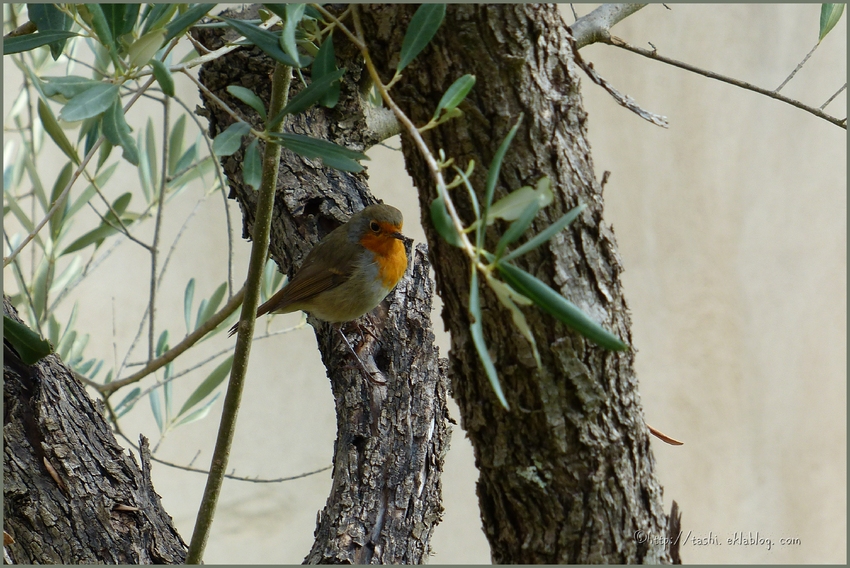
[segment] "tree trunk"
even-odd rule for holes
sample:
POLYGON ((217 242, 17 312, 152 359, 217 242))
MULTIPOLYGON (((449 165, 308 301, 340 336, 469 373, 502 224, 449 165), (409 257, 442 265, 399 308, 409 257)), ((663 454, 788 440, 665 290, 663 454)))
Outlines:
MULTIPOLYGON (((436 192, 431 174, 408 136, 401 136, 408 171, 417 185, 438 292, 444 301, 443 319, 451 334, 450 372, 452 391, 460 406, 462 423, 474 447, 480 477, 477 488, 485 531, 495 563, 650 563, 671 561, 669 553, 654 537, 665 537, 667 522, 633 370, 634 352, 616 353, 599 348, 538 309, 524 308, 544 365, 538 371, 529 346, 486 286, 481 289, 484 333, 512 411, 507 412, 498 404, 471 342, 468 316, 469 262, 462 251, 439 239, 427 214, 436 192)), ((524 120, 502 166, 496 198, 548 175, 555 193, 555 201, 538 215, 532 231, 539 232, 581 202, 589 206, 571 226, 542 247, 517 260, 517 264, 546 282, 625 341, 630 341, 630 321, 619 278, 621 267, 612 230, 603 221, 602 189, 594 174, 580 92, 566 25, 554 5, 449 5, 443 25, 434 40, 403 73, 403 79, 392 88, 392 96, 417 126, 427 123, 445 90, 464 73, 475 74, 478 82, 461 108, 464 115, 424 134, 432 153, 441 149, 463 169, 474 159, 473 185, 480 192, 495 150, 522 113, 524 120)), ((370 53, 385 82, 392 76, 415 5, 372 5, 359 8, 370 53)), ((467 225, 474 219, 470 202, 461 189, 451 195, 467 225)), ((506 225, 498 221, 487 232, 486 247, 492 251, 506 225)))
MULTIPOLYGON (((398 287, 377 309, 377 317, 360 319, 360 325, 369 331, 352 335, 353 323, 344 326, 366 367, 378 373, 378 380, 369 380, 331 325, 312 319, 336 403, 338 433, 335 445, 332 489, 325 507, 319 514, 316 539, 305 563, 421 563, 428 557, 430 537, 441 516, 441 472, 450 432, 447 422, 445 365, 440 365, 430 321, 432 288, 425 248, 407 251, 413 263, 398 287)), ((365 174, 351 174, 323 167, 318 161, 306 160, 284 149, 282 154, 269 253, 290 277, 307 252, 321 239, 354 212, 375 201, 367 187, 365 174)), ((340 142, 351 148, 363 149, 379 140, 366 123, 357 85, 361 70, 354 50, 338 39, 337 53, 351 80, 343 84, 340 102, 335 110, 313 109, 288 119, 284 130, 340 142)), ((244 119, 263 129, 257 114, 225 92, 231 83, 252 89, 268 103, 273 62, 257 48, 244 48, 204 65, 198 77, 212 92, 241 112, 244 119)), ((241 151, 222 161, 233 196, 242 206, 245 236, 252 234, 256 205, 256 192, 243 184, 241 162, 241 151)), ((233 119, 204 96, 212 137, 233 123, 233 119)), ((201 43, 213 50, 223 45, 221 29, 204 29, 193 32, 201 43)), ((229 15, 248 19, 254 16, 248 11, 229 15)), ((293 81, 292 96, 301 88, 299 81, 293 81)))
MULTIPOLYGON (((20 564, 172 564, 185 562, 186 547, 160 503, 150 478, 150 457, 146 439, 140 440, 142 467, 118 445, 102 414, 102 406, 94 404, 73 374, 57 355, 50 355, 30 367, 22 363, 14 349, 4 340, 4 529, 14 542, 5 541, 4 562, 20 564)), ((18 315, 4 296, 4 313, 14 318, 18 315)))

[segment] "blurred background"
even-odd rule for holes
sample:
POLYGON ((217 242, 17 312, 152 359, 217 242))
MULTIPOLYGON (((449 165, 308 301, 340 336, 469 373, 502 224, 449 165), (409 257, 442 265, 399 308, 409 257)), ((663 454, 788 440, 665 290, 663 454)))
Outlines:
MULTIPOLYGON (((846 563, 846 130, 786 104, 610 46, 591 45, 581 51, 601 75, 643 107, 669 118, 670 129, 655 127, 620 106, 580 72, 596 176, 612 172, 605 189, 605 219, 614 229, 625 270, 622 280, 632 316, 637 372, 647 422, 686 444, 677 448, 652 440, 666 511, 675 499, 683 512, 681 557, 685 563, 846 563)), ((268 479, 293 476, 330 465, 335 434, 333 400, 310 326, 255 343, 230 466, 239 475, 268 479)), ((657 48, 660 54, 769 89, 777 88, 817 42, 820 5, 672 5, 651 5, 614 27, 613 34, 636 46, 657 48)), ((282 483, 225 482, 205 559, 207 563, 300 563, 311 546, 316 518, 330 491, 330 471, 282 483)), ((164 216, 162 242, 170 246, 186 218, 193 215, 175 250, 159 296, 158 322, 171 326, 172 345, 185 333, 182 315, 186 282, 196 278, 195 299, 208 298, 226 278, 227 236, 220 192, 203 197, 215 181, 210 175, 171 200, 164 216)), ((78 304, 76 329, 91 334, 85 356, 105 359, 107 368, 119 365, 137 330, 147 301, 148 254, 126 242, 59 308, 60 320, 66 322, 75 300, 78 304)), ((478 513, 472 452, 461 428, 455 427, 443 477, 445 516, 432 541, 435 563, 490 563, 478 513)), ((222 404, 219 397, 206 418, 161 435, 146 399, 122 418, 122 431, 134 441, 144 432, 164 461, 207 468, 222 404)), ((846 16, 781 93, 819 107, 846 82, 846 16)), ((374 194, 404 211, 406 234, 423 243, 416 196, 404 169, 397 137, 370 151, 369 173, 374 194)), ((205 480, 202 475, 154 463, 154 485, 185 540, 189 540, 205 480)), ((241 214, 235 203, 228 203, 236 237, 233 276, 237 289, 244 278, 250 244, 241 240, 241 214)), ((234 342, 220 333, 178 362, 178 372, 233 346, 234 342)), ((18 68, 4 65, 4 116, 8 116, 22 80, 18 68)), ((174 399, 182 403, 213 367, 214 362, 174 383, 174 399)), ((127 114, 131 125, 144 125, 149 115, 160 133, 161 106, 141 103, 127 114)), ((104 189, 113 199, 139 182, 134 168, 104 189)), ((192 110, 198 102, 196 89, 185 77, 177 77, 178 93, 192 110)), ((300 314, 277 316, 270 325, 274 331, 300 324, 300 314)), ((846 117, 846 90, 824 110, 835 116, 846 117)), ((59 157, 38 172, 52 183, 66 159, 59 157)), ((443 354, 448 347, 437 305, 434 322, 443 354)), ((15 135, 6 128, 4 160, 15 156, 15 135)), ((17 290, 9 270, 5 269, 4 291, 17 290)), ((150 222, 138 232, 148 242, 153 230, 150 222)), ((574 21, 570 5, 561 5, 566 22, 574 21)), ((139 362, 147 350, 143 344, 130 359, 139 362)), ((597 5, 575 5, 579 17, 597 5)), ((22 231, 6 217, 7 234, 22 231)))

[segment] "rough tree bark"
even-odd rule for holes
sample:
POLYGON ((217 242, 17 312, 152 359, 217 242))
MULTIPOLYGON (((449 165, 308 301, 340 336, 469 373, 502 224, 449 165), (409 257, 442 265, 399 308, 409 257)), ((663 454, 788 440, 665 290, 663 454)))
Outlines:
MULTIPOLYGON (((326 506, 319 516, 315 543, 304 562, 311 563, 422 563, 430 552, 429 540, 442 512, 440 475, 450 433, 447 422, 445 365, 441 370, 430 322, 432 285, 424 246, 409 253, 412 262, 404 279, 378 310, 378 317, 360 319, 366 333, 353 333, 355 326, 344 326, 361 359, 377 378, 369 381, 331 326, 311 318, 336 402, 338 434, 335 442, 333 484, 326 506)), ((375 201, 367 188, 365 175, 353 175, 322 167, 318 161, 307 160, 283 149, 271 236, 270 254, 290 277, 312 246, 354 212, 375 201)), ((284 130, 344 142, 347 147, 365 148, 379 140, 367 127, 356 82, 361 71, 351 48, 337 51, 353 81, 344 84, 339 106, 335 110, 313 109, 287 123, 284 130)), ((198 76, 205 86, 261 129, 257 114, 228 94, 225 87, 234 84, 250 88, 268 102, 272 61, 257 48, 244 48, 205 65, 198 76)), ((241 166, 242 151, 222 162, 234 197, 242 206, 245 236, 252 234, 257 193, 243 185, 241 166)), ((206 97, 203 112, 209 119, 213 137, 234 121, 206 97)), ((222 30, 196 30, 196 38, 205 46, 214 50, 222 45, 222 30)), ((292 96, 302 87, 293 81, 292 96)), ((251 18, 250 11, 231 16, 251 18)))
MULTIPOLYGON (((102 407, 94 404, 73 374, 57 355, 50 355, 30 367, 22 363, 14 349, 4 342, 4 530, 15 541, 4 545, 4 563, 27 564, 173 564, 185 561, 186 547, 161 505, 150 479, 150 463, 146 439, 141 440, 141 466, 118 445, 102 414, 102 407)), ((15 310, 4 296, 4 313, 18 320, 15 310)))
MULTIPOLYGON (((440 240, 428 218, 429 204, 436 196, 433 180, 410 138, 402 136, 406 165, 417 186, 446 327, 451 331, 450 374, 453 394, 461 409, 462 423, 474 447, 480 477, 477 487, 484 526, 494 561, 502 563, 611 563, 670 562, 669 552, 652 541, 652 536, 665 536, 667 522, 633 370, 633 352, 612 353, 594 345, 544 313, 532 308, 523 309, 538 343, 544 367, 538 372, 529 347, 487 287, 482 285, 484 332, 512 411, 500 408, 471 344, 468 313, 469 263, 462 252, 440 240), (650 537, 649 541, 633 537, 638 529, 650 537)), ((543 280, 629 343, 630 321, 618 274, 622 271, 612 230, 603 221, 602 189, 594 174, 577 74, 565 25, 555 5, 449 5, 444 23, 433 41, 404 73, 404 77, 392 90, 393 97, 415 124, 426 124, 447 87, 464 73, 474 74, 478 81, 463 106, 464 116, 424 134, 434 154, 441 148, 463 168, 472 159, 477 165, 472 183, 483 189, 486 170, 498 146, 522 112, 525 118, 502 166, 496 197, 549 175, 555 194, 555 202, 540 213, 532 227, 537 233, 582 201, 589 206, 574 224, 547 245, 518 260, 518 264, 543 280)), ((372 57, 386 81, 390 80, 415 5, 373 5, 360 8, 365 35, 372 57)), ((475 217, 462 191, 452 194, 467 224, 475 217)), ((492 250, 505 225, 497 222, 487 233, 486 245, 492 250)))

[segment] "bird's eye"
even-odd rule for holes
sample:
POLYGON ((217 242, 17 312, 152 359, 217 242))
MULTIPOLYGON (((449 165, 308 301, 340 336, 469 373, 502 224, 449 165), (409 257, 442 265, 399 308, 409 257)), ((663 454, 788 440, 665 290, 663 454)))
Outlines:
POLYGON ((380 227, 378 223, 374 221, 373 220, 370 224, 370 228, 373 232, 377 233, 380 232, 380 227))

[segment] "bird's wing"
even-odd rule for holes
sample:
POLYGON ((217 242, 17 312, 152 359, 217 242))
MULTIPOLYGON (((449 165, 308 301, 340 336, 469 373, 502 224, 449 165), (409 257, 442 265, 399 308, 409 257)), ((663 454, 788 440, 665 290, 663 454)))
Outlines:
POLYGON ((269 312, 283 310, 293 304, 308 300, 323 292, 337 287, 348 279, 354 267, 355 259, 346 253, 345 247, 327 246, 331 243, 323 241, 311 250, 303 264, 290 282, 262 305, 258 309, 258 317, 269 312), (322 261, 318 262, 321 257, 322 261))

